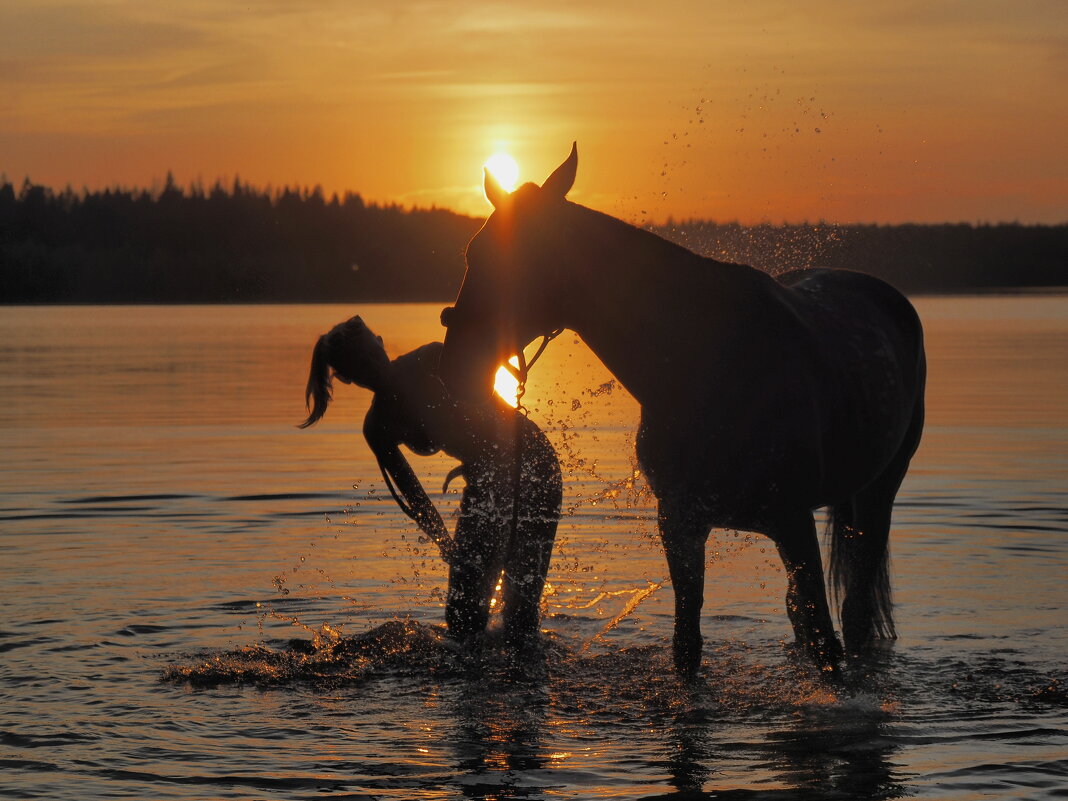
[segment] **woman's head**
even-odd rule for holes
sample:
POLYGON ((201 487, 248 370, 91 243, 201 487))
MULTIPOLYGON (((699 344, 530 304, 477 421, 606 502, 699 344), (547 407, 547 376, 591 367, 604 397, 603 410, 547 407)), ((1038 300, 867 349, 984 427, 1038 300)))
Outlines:
POLYGON ((376 392, 383 388, 388 379, 390 363, 381 339, 370 330, 359 316, 355 316, 338 325, 319 338, 313 350, 310 372, 306 390, 306 404, 310 410, 309 416, 299 427, 305 428, 317 422, 325 413, 332 396, 332 376, 345 383, 353 383, 376 392))

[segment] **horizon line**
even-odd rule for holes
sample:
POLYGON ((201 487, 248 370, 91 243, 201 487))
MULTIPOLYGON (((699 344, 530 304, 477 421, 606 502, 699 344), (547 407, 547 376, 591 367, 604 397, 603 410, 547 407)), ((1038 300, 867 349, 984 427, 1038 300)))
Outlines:
MULTIPOLYGON (((275 200, 294 190, 301 198, 313 197, 318 193, 326 203, 342 203, 350 197, 357 197, 366 205, 382 208, 397 208, 405 212, 444 211, 473 220, 487 220, 492 210, 483 217, 445 205, 409 203, 393 200, 370 199, 357 190, 350 189, 326 191, 321 184, 307 185, 285 183, 276 185, 269 183, 262 185, 242 180, 236 172, 229 181, 218 176, 209 184, 199 177, 185 184, 174 181, 173 170, 167 170, 164 179, 154 179, 149 186, 127 185, 118 182, 95 188, 84 185, 77 191, 69 181, 59 191, 51 184, 36 183, 27 174, 18 185, 4 171, 0 171, 0 186, 23 187, 27 185, 46 189, 55 196, 71 191, 81 197, 112 191, 147 194, 156 199, 169 187, 176 189, 185 197, 196 197, 196 193, 221 188, 231 197, 234 185, 275 200)), ((737 218, 730 220, 694 216, 678 217, 670 214, 658 221, 617 218, 640 228, 683 227, 696 224, 735 225, 745 228, 772 227, 913 227, 958 226, 985 227, 1012 226, 1042 228, 1068 227, 1068 218, 1058 222, 1025 222, 1017 218, 1013 220, 943 220, 938 222, 857 220, 847 222, 826 220, 776 221, 766 218, 753 222, 744 222, 737 218)))

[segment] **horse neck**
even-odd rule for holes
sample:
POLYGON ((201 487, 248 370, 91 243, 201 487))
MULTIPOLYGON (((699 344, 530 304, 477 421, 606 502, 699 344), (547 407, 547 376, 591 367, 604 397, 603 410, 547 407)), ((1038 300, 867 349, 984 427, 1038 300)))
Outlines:
POLYGON ((738 302, 751 281, 752 268, 719 262, 702 257, 656 235, 596 212, 578 207, 584 213, 582 245, 574 254, 574 262, 568 265, 569 284, 564 296, 574 300, 566 305, 566 326, 575 330, 637 401, 646 406, 686 389, 694 363, 704 357, 704 348, 713 346, 716 336, 731 328, 738 313, 738 302))

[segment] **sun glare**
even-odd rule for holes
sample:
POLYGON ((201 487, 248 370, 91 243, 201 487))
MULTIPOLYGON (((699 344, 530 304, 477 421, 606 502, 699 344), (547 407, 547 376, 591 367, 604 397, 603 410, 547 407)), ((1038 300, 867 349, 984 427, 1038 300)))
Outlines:
POLYGON ((519 178, 519 166, 515 159, 508 154, 498 153, 486 160, 484 165, 502 187, 509 192, 515 189, 519 178))
MULTIPOLYGON (((504 401, 514 407, 517 405, 518 380, 502 365, 495 374, 494 390, 504 401)), ((518 358, 514 356, 509 359, 509 363, 518 368, 518 358)))

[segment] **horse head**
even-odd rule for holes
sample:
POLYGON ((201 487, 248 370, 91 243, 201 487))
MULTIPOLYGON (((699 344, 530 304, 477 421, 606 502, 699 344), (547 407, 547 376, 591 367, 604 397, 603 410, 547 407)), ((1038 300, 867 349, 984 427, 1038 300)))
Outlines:
POLYGON ((442 323, 447 329, 440 367, 440 375, 450 391, 460 397, 479 400, 492 392, 494 369, 540 335, 563 327, 562 313, 566 292, 566 279, 571 260, 566 246, 570 206, 566 198, 576 178, 577 149, 574 144, 569 156, 540 187, 530 182, 508 193, 486 169, 484 179, 485 194, 495 210, 469 244, 466 253, 467 270, 455 304, 442 312, 442 323))

